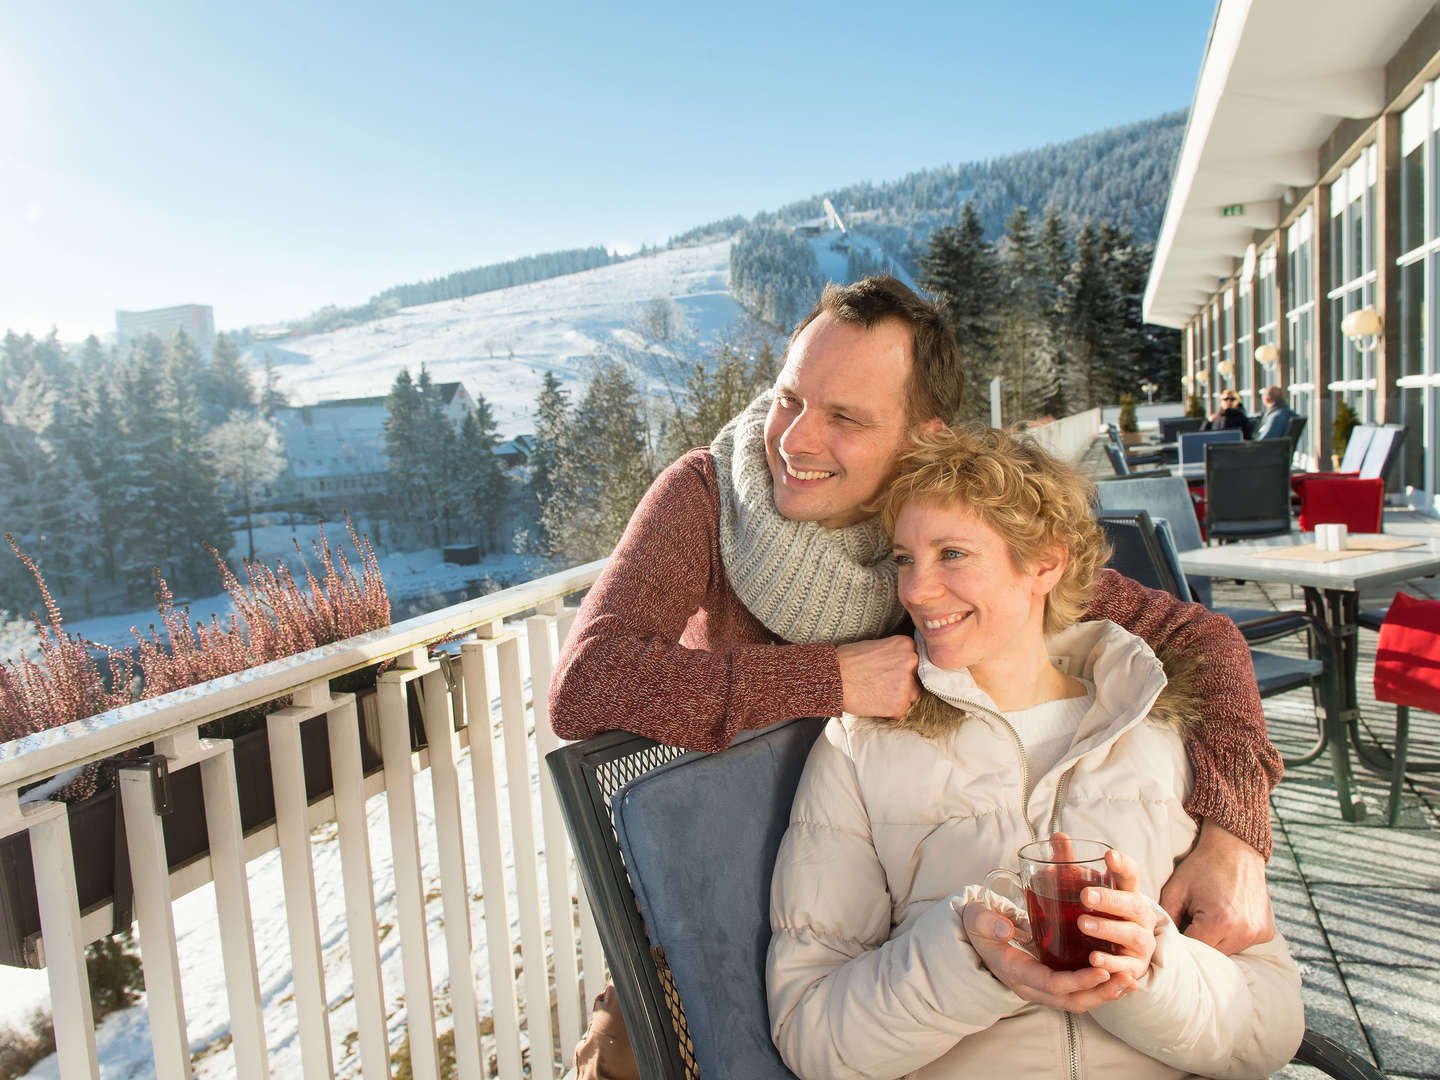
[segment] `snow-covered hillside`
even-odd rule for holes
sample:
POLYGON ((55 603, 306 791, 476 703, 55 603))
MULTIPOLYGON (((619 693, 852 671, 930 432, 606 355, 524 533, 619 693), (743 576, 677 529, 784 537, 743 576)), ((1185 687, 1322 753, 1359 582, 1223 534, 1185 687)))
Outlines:
POLYGON ((544 372, 553 370, 572 389, 584 381, 590 356, 617 342, 623 343, 641 308, 656 298, 672 300, 684 318, 685 332, 698 343, 708 343, 742 314, 729 292, 729 240, 698 247, 675 249, 605 267, 525 285, 405 309, 383 319, 322 334, 254 344, 247 351, 248 361, 258 369, 267 353, 274 359, 282 387, 296 404, 387 393, 401 365, 416 375, 422 362, 436 382, 461 380, 472 394, 483 394, 494 410, 500 430, 506 437, 533 430, 531 416, 544 372))

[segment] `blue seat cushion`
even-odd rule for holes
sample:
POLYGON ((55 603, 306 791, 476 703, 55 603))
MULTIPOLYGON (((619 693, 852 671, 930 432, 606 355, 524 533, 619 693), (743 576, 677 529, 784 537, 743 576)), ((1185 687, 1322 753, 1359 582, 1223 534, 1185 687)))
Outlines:
POLYGON ((806 718, 741 736, 729 749, 714 755, 687 755, 631 782, 614 794, 612 812, 617 838, 652 944, 664 950, 685 1015, 701 1076, 764 1080, 792 1078, 771 1042, 764 967, 770 938, 769 897, 774 863, 808 751, 826 721, 806 718))
POLYGON ((1225 615, 1234 621, 1248 640, 1257 641, 1266 640, 1295 633, 1307 627, 1308 621, 1302 612, 1283 612, 1268 608, 1255 608, 1224 606, 1213 609, 1218 613, 1225 615), (1272 619, 1261 632, 1246 628, 1245 623, 1262 619, 1272 619), (1288 619, 1282 620, 1273 618, 1280 615, 1290 615, 1288 619))
POLYGON ((1324 673, 1324 667, 1322 661, 1280 655, 1252 649, 1251 654, 1261 698, 1310 684, 1324 673))

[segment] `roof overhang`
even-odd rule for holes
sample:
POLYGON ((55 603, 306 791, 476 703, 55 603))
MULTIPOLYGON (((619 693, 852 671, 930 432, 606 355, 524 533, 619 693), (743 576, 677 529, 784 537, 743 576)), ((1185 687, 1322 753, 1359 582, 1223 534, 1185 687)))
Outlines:
POLYGON ((1392 0, 1219 0, 1177 164, 1144 298, 1144 320, 1163 326, 1184 327, 1225 278, 1234 273, 1257 231, 1274 230, 1291 204, 1281 201, 1318 183, 1320 148, 1342 120, 1376 118, 1386 106, 1386 65, 1433 6, 1430 2, 1392 0), (1224 208, 1238 206, 1244 210, 1226 217, 1224 208))

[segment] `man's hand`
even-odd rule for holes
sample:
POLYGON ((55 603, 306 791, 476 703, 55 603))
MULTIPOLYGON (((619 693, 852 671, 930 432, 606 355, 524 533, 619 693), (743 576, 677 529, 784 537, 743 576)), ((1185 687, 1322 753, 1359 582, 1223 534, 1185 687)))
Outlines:
POLYGON ((908 636, 893 635, 885 638, 837 646, 836 651, 842 685, 844 710, 853 715, 901 720, 919 695, 920 689, 916 676, 918 657, 913 639, 908 636))
POLYGON ((1080 1013, 1117 999, 1135 988, 1135 979, 1129 974, 1115 974, 1093 967, 1071 972, 1056 972, 1034 957, 1009 943, 1014 931, 1013 923, 979 901, 972 901, 963 909, 963 921, 969 940, 991 973, 1021 999, 1064 1011, 1080 1013))
POLYGON ((1273 917, 1265 879, 1265 861, 1254 848, 1206 818, 1195 847, 1175 869, 1160 894, 1160 903, 1178 927, 1185 927, 1185 934, 1212 946, 1230 956, 1254 944, 1270 940, 1274 935, 1273 917))

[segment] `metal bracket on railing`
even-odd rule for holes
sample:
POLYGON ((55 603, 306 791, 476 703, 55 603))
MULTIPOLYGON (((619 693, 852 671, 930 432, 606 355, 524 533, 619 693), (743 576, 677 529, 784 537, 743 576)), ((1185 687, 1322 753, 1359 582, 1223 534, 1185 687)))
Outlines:
POLYGON ((152 796, 156 814, 162 816, 169 815, 174 809, 169 778, 168 759, 163 755, 152 755, 147 757, 119 762, 116 766, 118 770, 144 769, 149 773, 152 789, 152 796))

